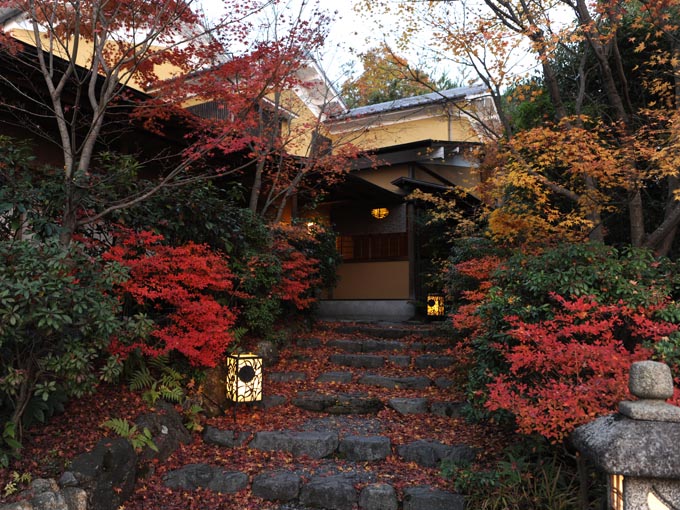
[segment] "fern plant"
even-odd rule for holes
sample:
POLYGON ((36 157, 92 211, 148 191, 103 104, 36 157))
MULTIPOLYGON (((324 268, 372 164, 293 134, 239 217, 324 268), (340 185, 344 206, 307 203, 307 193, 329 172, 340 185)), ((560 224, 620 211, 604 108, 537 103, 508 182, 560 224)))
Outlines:
POLYGON ((193 432, 201 432, 203 429, 200 419, 200 415, 204 410, 201 406, 195 403, 190 403, 187 401, 183 407, 183 415, 185 419, 185 425, 187 429, 193 432))
POLYGON ((185 396, 184 390, 182 384, 184 377, 180 372, 169 366, 169 360, 168 356, 159 356, 148 360, 148 366, 142 361, 139 369, 132 374, 130 381, 130 388, 134 391, 143 391, 142 397, 149 406, 153 407, 159 398, 175 403, 181 403, 185 396), (161 375, 157 378, 151 373, 150 366, 161 375))
POLYGON ((184 389, 184 381, 185 377, 181 372, 170 366, 170 360, 167 355, 147 359, 139 357, 135 361, 139 367, 131 373, 129 378, 131 391, 142 391, 142 398, 150 407, 154 407, 159 398, 170 402, 182 405, 185 424, 190 431, 199 432, 203 429, 199 418, 204 409, 194 401, 188 397, 184 389))
POLYGON ((32 479, 32 475, 28 472, 20 473, 14 470, 11 474, 11 479, 5 485, 3 489, 3 494, 5 498, 20 491, 27 487, 31 483, 32 479))
POLYGON ((149 429, 145 427, 141 430, 138 429, 137 425, 131 425, 127 419, 113 418, 102 423, 102 426, 111 430, 119 436, 129 441, 133 448, 138 451, 145 447, 147 447, 156 452, 159 452, 158 448, 153 441, 151 433, 149 429))

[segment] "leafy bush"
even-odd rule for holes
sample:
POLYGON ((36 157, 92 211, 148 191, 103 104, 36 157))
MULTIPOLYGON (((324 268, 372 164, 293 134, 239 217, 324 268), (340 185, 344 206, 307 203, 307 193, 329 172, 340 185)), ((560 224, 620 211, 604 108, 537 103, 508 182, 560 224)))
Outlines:
POLYGON ((239 206, 241 191, 239 187, 234 186, 226 190, 220 188, 211 182, 198 181, 196 184, 162 189, 156 194, 132 208, 119 211, 112 219, 136 231, 152 231, 163 236, 165 244, 178 246, 191 242, 198 244, 204 244, 231 257, 233 261, 245 259, 250 252, 266 252, 271 240, 270 234, 264 222, 249 210, 239 206))
POLYGON ((136 230, 151 230, 164 236, 164 245, 179 246, 189 243, 204 244, 229 256, 229 268, 233 274, 234 291, 229 298, 229 304, 233 311, 238 311, 237 324, 252 334, 266 336, 274 335, 277 320, 309 310, 320 288, 332 286, 335 282, 337 264, 340 260, 335 247, 335 237, 333 233, 317 225, 310 229, 300 226, 269 226, 249 210, 239 207, 239 188, 235 186, 226 191, 212 184, 204 182, 169 192, 163 191, 134 209, 120 213, 119 221, 136 230))
POLYGON ((316 300, 315 290, 320 286, 321 282, 318 259, 313 256, 318 243, 309 230, 300 226, 288 226, 280 225, 273 229, 273 251, 281 263, 281 275, 279 283, 274 290, 276 295, 280 300, 293 306, 298 310, 307 310, 316 300))
POLYGON ((120 365, 116 357, 109 354, 108 348, 112 337, 122 338, 133 325, 119 319, 119 301, 110 293, 113 285, 122 283, 127 275, 115 264, 104 264, 85 255, 80 247, 74 243, 67 251, 54 242, 40 243, 36 241, 0 241, 0 418, 18 426, 15 436, 20 437, 20 426, 35 420, 41 421, 57 409, 66 397, 79 396, 94 390, 99 380, 111 380, 119 373, 120 365))
POLYGON ((220 361, 235 338, 230 330, 234 324, 236 316, 232 310, 220 301, 227 301, 233 290, 233 276, 224 257, 205 246, 191 243, 178 247, 173 247, 160 244, 163 237, 149 232, 131 234, 103 255, 106 260, 116 261, 129 269, 130 279, 119 284, 118 289, 121 295, 128 300, 134 312, 147 314, 155 324, 149 335, 128 343, 117 341, 112 345, 112 352, 124 356, 137 349, 147 356, 156 357, 173 352, 181 353, 194 366, 213 367, 220 361))
POLYGON ((0 239, 8 240, 22 237, 24 231, 29 231, 42 238, 48 238, 56 234, 59 228, 55 219, 61 204, 57 201, 63 184, 60 173, 55 168, 35 168, 33 164, 33 149, 28 143, 0 135, 0 239))
POLYGON ((483 510, 499 510, 525 508, 549 510, 574 510, 580 508, 578 498, 578 474, 576 466, 566 457, 554 451, 550 452, 540 446, 538 450, 529 442, 522 442, 504 451, 503 457, 490 469, 474 469, 474 466, 461 466, 443 462, 441 467, 443 476, 453 478, 456 491, 466 495, 466 503, 468 507, 483 510))
POLYGON ((506 318, 511 328, 506 334, 513 340, 513 345, 497 345, 498 350, 509 364, 509 373, 499 375, 488 385, 489 397, 486 405, 489 410, 505 409, 513 413, 519 431, 526 434, 537 433, 553 441, 560 441, 577 426, 593 420, 599 415, 615 410, 618 402, 628 397, 627 376, 632 362, 651 358, 651 349, 641 346, 643 339, 652 343, 678 329, 677 325, 651 320, 649 311, 642 308, 634 309, 621 303, 616 305, 601 305, 591 298, 578 298, 570 301, 555 295, 555 315, 552 319, 531 323, 512 317, 506 318), (625 350, 623 337, 634 337, 636 346, 632 351, 625 350))
POLYGON ((310 310, 317 299, 322 287, 334 283, 336 265, 339 261, 334 243, 334 236, 320 226, 309 229, 305 227, 293 225, 280 225, 270 228, 271 244, 267 251, 253 252, 244 263, 235 263, 239 291, 238 295, 245 327, 251 332, 273 337, 276 322, 284 316, 289 323, 292 317, 310 310))
MULTIPOLYGON (((470 399, 490 410, 510 412, 515 424, 523 433, 538 433, 553 441, 559 441, 576 426, 600 414, 609 412, 627 393, 627 370, 632 361, 652 356, 654 344, 665 341, 678 330, 678 314, 674 300, 678 282, 675 265, 666 259, 656 260, 649 251, 633 249, 618 250, 598 244, 566 244, 537 255, 517 254, 499 265, 494 273, 478 271, 479 290, 489 289, 484 295, 472 294, 468 297, 471 307, 458 312, 469 319, 476 319, 468 350, 475 360, 469 378, 470 399)), ((508 414, 495 414, 500 421, 508 414)), ((471 264, 457 266, 464 271, 471 264)))

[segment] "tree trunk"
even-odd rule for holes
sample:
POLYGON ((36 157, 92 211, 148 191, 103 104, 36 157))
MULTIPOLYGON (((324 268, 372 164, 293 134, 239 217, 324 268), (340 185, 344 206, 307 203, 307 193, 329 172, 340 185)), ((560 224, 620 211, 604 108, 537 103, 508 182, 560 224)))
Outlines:
MULTIPOLYGON (((30 361, 26 361, 26 365, 24 369, 25 373, 24 379, 20 386, 19 393, 16 399, 15 407, 9 420, 14 424, 16 433, 16 439, 20 441, 23 434, 22 423, 22 419, 28 405, 33 395, 34 387, 35 373, 34 369, 30 366, 30 361)), ((18 365, 21 366, 23 362, 18 365)))
POLYGON ((250 195, 249 208, 254 214, 258 214, 258 207, 262 186, 262 180, 264 169, 264 160, 260 159, 257 163, 256 168, 254 179, 250 195))
POLYGON ((629 216, 630 226, 631 244, 636 247, 642 246, 645 238, 644 213, 641 193, 639 189, 636 189, 629 200, 629 216))
MULTIPOLYGON (((660 242, 654 247, 656 256, 668 256, 673 245, 677 233, 678 227, 677 223, 675 224, 670 224, 660 237, 660 242)), ((668 187, 667 200, 664 215, 664 222, 665 222, 672 218, 673 212, 679 202, 675 198, 675 193, 680 187, 680 179, 675 176, 668 176, 668 187)))
MULTIPOLYGON (((594 227, 589 234, 589 241, 604 243, 604 235, 600 210, 598 206, 594 205, 588 216, 594 227)), ((596 182, 590 175, 585 175, 585 182, 588 192, 596 193, 597 189, 596 182)))
POLYGON ((546 56, 544 50, 540 55, 542 62, 543 75, 550 94, 552 104, 555 110, 557 121, 565 117, 567 113, 562 100, 556 74, 553 68, 549 63, 547 55, 546 56))
POLYGON ((677 227, 680 222, 680 203, 676 202, 674 206, 670 211, 660 226, 655 229, 645 240, 643 246, 652 249, 656 250, 666 237, 670 235, 673 230, 677 227))
POLYGON ((617 88, 614 73, 609 63, 609 57, 606 50, 606 47, 600 38, 602 36, 598 30, 595 22, 592 18, 585 0, 577 0, 579 22, 584 31, 587 40, 594 53, 600 69, 603 86, 609 102, 615 112, 617 119, 622 121, 627 125, 629 121, 629 117, 620 94, 617 88))
POLYGON ((75 188, 70 178, 65 178, 64 195, 64 205, 63 209, 61 230, 59 236, 60 245, 64 248, 68 247, 77 228, 76 206, 74 198, 75 188))

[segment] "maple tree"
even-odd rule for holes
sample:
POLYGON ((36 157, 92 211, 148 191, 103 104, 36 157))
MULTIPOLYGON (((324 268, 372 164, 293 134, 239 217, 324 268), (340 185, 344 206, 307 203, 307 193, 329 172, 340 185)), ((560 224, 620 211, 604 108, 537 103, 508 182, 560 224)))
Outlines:
MULTIPOLYGON (((288 109, 292 90, 309 84, 304 71, 311 65, 309 57, 323 42, 327 18, 313 5, 309 17, 302 9, 285 22, 280 14, 276 31, 259 31, 254 14, 262 12, 272 1, 225 1, 224 17, 210 23, 191 10, 197 2, 168 0, 153 2, 139 0, 54 3, 46 0, 2 0, 0 7, 23 12, 4 38, 0 54, 7 71, 0 78, 5 97, 3 121, 11 125, 30 126, 31 131, 58 149, 63 164, 60 219, 62 244, 68 244, 73 233, 84 226, 96 224, 117 211, 137 205, 164 188, 172 188, 199 180, 229 175, 252 181, 251 209, 280 220, 284 207, 310 174, 331 176, 343 169, 339 162, 347 154, 341 150, 331 156, 325 143, 310 143, 312 138, 320 140, 321 121, 335 98, 327 95, 316 98, 313 115, 294 131, 288 125, 299 113, 288 109), (111 195, 119 168, 102 166, 98 159, 106 150, 122 146, 137 159, 134 186, 118 186, 111 195)), ((322 186, 323 177, 313 183, 322 186)))
MULTIPOLYGON (((490 160, 489 170, 495 172, 493 203, 501 207, 491 226, 493 234, 523 240, 523 232, 538 227, 542 242, 546 237, 625 241, 666 254, 671 248, 680 215, 676 198, 677 176, 671 166, 677 143, 675 118, 678 104, 677 21, 671 14, 679 7, 673 2, 646 2, 642 5, 614 2, 590 4, 582 0, 550 2, 499 2, 489 0, 478 4, 454 2, 399 2, 397 7, 406 25, 402 42, 406 45, 420 33, 429 31, 436 56, 473 70, 476 77, 487 85, 502 124, 502 131, 489 124, 487 132, 500 143, 486 148, 500 157, 490 160), (548 103, 546 123, 519 133, 507 108, 506 91, 511 90, 514 104, 536 101, 548 103), (574 154, 571 142, 585 135, 584 154, 574 154), (626 214, 629 232, 611 231, 626 214), (526 81, 535 68, 541 73, 537 79, 526 81), (655 136, 649 136, 648 124, 656 125, 655 136), (534 66, 526 65, 526 54, 533 58, 534 66), (542 151, 557 157, 557 165, 542 151), (519 150, 518 146, 531 148, 530 152, 519 150), (532 225, 535 214, 542 220, 532 225), (566 160, 574 169, 563 168, 566 160), (608 170, 616 170, 613 180, 608 170)), ((382 3, 382 8, 394 8, 393 4, 382 3)))
POLYGON ((279 226, 274 233, 274 251, 281 262, 282 277, 279 285, 272 291, 282 300, 291 302, 299 311, 309 308, 312 303, 316 301, 316 296, 310 294, 310 291, 318 287, 321 282, 318 269, 319 260, 307 256, 301 251, 295 248, 295 241, 301 241, 312 237, 306 228, 302 227, 279 226))
POLYGON ((247 249, 239 261, 235 260, 233 264, 237 279, 238 301, 241 312, 241 323, 252 333, 267 337, 275 337, 277 330, 287 326, 276 322, 285 317, 288 326, 297 317, 302 316, 311 309, 318 299, 321 290, 329 286, 329 278, 335 278, 335 269, 339 261, 335 248, 335 236, 320 226, 285 225, 281 224, 269 227, 267 243, 263 249, 247 249))
POLYGON ((133 350, 140 350, 144 356, 157 357, 174 351, 183 355, 194 366, 213 367, 222 360, 234 338, 232 331, 237 315, 227 306, 220 303, 219 295, 227 296, 234 291, 234 277, 228 267, 226 259, 218 253, 212 253, 207 246, 190 243, 176 247, 161 245, 162 236, 149 232, 131 233, 104 254, 104 259, 117 262, 130 270, 130 278, 119 285, 121 295, 132 299, 138 305, 134 311, 147 315, 155 324, 148 334, 130 342, 114 341, 111 346, 111 352, 124 358, 133 350))

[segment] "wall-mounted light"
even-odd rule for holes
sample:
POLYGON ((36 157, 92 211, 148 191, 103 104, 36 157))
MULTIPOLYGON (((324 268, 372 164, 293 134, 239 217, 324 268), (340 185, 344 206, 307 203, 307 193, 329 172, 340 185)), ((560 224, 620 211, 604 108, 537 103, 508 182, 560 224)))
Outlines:
POLYGON ((226 395, 228 399, 235 403, 244 402, 252 402, 262 400, 263 390, 263 381, 262 358, 252 353, 230 354, 227 359, 226 395))
POLYGON ((371 210, 371 215, 375 218, 380 220, 386 218, 389 214, 389 209, 385 208, 375 208, 371 210))
POLYGON ((434 317, 440 317, 445 315, 444 297, 439 294, 427 294, 427 316, 434 317))

